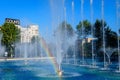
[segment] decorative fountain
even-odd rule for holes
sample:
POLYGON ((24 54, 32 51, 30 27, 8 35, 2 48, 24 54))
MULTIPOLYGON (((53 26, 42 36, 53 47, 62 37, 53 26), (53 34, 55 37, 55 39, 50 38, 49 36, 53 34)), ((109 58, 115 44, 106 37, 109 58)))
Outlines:
POLYGON ((1 45, 1 42, 3 34, 0 32, 0 56, 1 56, 5 55, 4 56, 6 55, 2 53, 5 53, 5 49, 4 46, 1 45))
POLYGON ((94 46, 94 41, 98 39, 94 37, 93 38, 94 34, 93 23, 93 14, 94 16, 93 9, 93 0, 90 0, 90 9, 91 13, 90 11, 91 15, 91 36, 90 36, 92 43, 92 68, 96 68, 95 59, 94 46))
MULTIPOLYGON (((72 0, 72 5, 71 3, 72 7, 72 20, 73 24, 72 22, 73 26, 74 26, 74 0, 72 0)), ((74 64, 78 64, 76 62, 76 48, 74 44, 73 49, 74 53, 73 56, 74 60, 74 64)))
MULTIPOLYGON (((109 68, 107 66, 111 64, 111 60, 110 59, 112 54, 116 51, 118 50, 116 48, 112 48, 108 47, 107 49, 106 47, 106 51, 105 56, 106 54, 108 59, 108 63, 107 65, 107 61, 104 69, 103 67, 102 70, 109 70, 109 68)), ((101 47, 101 51, 104 51, 103 47, 102 49, 101 47)))
POLYGON ((111 64, 110 56, 111 58, 111 55, 118 49, 110 48, 106 48, 106 54, 108 58, 108 63, 111 64))
MULTIPOLYGON (((29 43, 29 44, 25 43, 26 44, 18 43, 15 45, 16 46, 16 51, 17 53, 20 53, 15 56, 16 57, 16 59, 13 61, 14 63, 11 63, 9 65, 2 67, 3 70, 0 69, 1 72, 0 73, 5 71, 5 72, 8 72, 9 76, 7 75, 4 75, 11 78, 11 75, 13 78, 17 78, 18 80, 23 80, 21 79, 21 75, 20 75, 21 73, 25 73, 25 75, 22 75, 22 77, 26 79, 26 78, 33 78, 33 80, 38 80, 40 79, 43 80, 46 79, 47 80, 55 79, 56 80, 63 78, 63 80, 88 80, 88 78, 94 78, 90 80, 98 80, 99 78, 100 80, 105 80, 107 79, 114 80, 114 77, 111 78, 111 75, 110 72, 106 72, 105 73, 96 69, 90 69, 85 67, 85 68, 80 66, 80 63, 78 63, 76 62, 76 52, 75 50, 76 48, 74 43, 75 43, 76 38, 73 39, 70 39, 68 40, 68 37, 66 33, 67 33, 66 27, 67 28, 67 22, 66 16, 67 17, 67 14, 66 14, 67 10, 66 10, 67 9, 65 5, 65 0, 63 0, 63 4, 62 4, 62 11, 64 16, 61 17, 61 15, 59 14, 57 15, 58 12, 56 11, 55 12, 57 12, 56 15, 51 17, 55 17, 53 19, 55 19, 55 20, 53 20, 53 24, 55 24, 55 25, 53 25, 53 29, 56 30, 56 28, 58 28, 60 26, 60 23, 61 23, 62 19, 65 20, 65 34, 64 34, 64 39, 63 39, 63 34, 61 30, 60 30, 53 32, 54 36, 52 36, 52 38, 53 40, 51 42, 54 42, 52 43, 52 46, 55 46, 53 47, 54 48, 54 50, 50 49, 49 40, 45 40, 43 38, 39 37, 40 51, 37 51, 37 46, 38 43, 36 42, 35 43, 29 43), (70 62, 69 58, 68 58, 68 53, 67 53, 68 47, 69 45, 74 44, 73 46, 73 60, 75 65, 73 65, 70 62), (18 64, 19 61, 21 63, 20 60, 22 60, 23 62, 27 62, 25 64, 18 64), (11 67, 11 66, 15 68, 12 70, 8 68, 11 67), (14 62, 15 61, 17 60, 17 58, 19 58, 20 57, 21 59, 18 59, 18 62, 14 62), (64 64, 62 64, 63 60, 65 60, 65 63, 64 64), (19 74, 19 75, 15 75, 17 71, 18 72, 17 74, 19 74), (54 21, 59 21, 56 23, 54 21), (6 67, 7 69, 4 69, 4 67, 6 67), (70 43, 70 41, 73 42, 73 43, 70 43), (34 60, 37 59, 38 61, 34 60), (39 55, 37 53, 40 53, 39 55), (10 73, 10 70, 12 73, 10 73), (66 66, 68 67, 66 68, 66 66), (108 77, 106 78, 106 76, 108 77), (47 61, 46 61, 47 58, 47 61), (30 77, 27 77, 30 76, 30 77), (17 69, 16 68, 17 67, 17 69), (13 73, 13 75, 12 74, 13 73)), ((91 21, 91 35, 90 36, 86 36, 84 35, 83 27, 85 26, 83 25, 83 20, 84 20, 84 10, 83 9, 84 8, 84 0, 81 0, 81 22, 82 22, 82 35, 81 35, 82 44, 82 65, 85 65, 85 58, 84 58, 85 54, 84 54, 84 41, 86 38, 91 38, 92 40, 91 44, 92 44, 92 58, 91 59, 92 61, 91 63, 93 68, 97 67, 95 66, 95 52, 94 52, 94 40, 97 40, 98 39, 93 37, 95 35, 93 34, 93 0, 90 0, 91 21)), ((104 52, 104 68, 106 68, 106 58, 105 55, 107 55, 110 64, 110 58, 115 49, 109 48, 107 49, 105 45, 105 30, 104 30, 104 0, 102 0, 102 26, 103 26, 103 48, 102 48, 102 51, 104 52)), ((76 5, 74 4, 74 0, 72 0, 72 21, 73 21, 73 23, 72 24, 74 25, 74 6, 76 5)), ((54 6, 53 8, 55 8, 59 10, 58 6, 54 6, 55 5, 54 2, 55 0, 51 0, 52 3, 52 6, 54 6)), ((119 76, 116 76, 117 78, 115 78, 115 79, 120 79, 120 77, 119 76)), ((0 35, 0 39, 1 39, 1 35, 0 35)), ((49 33, 46 33, 46 35, 49 33)), ((0 77, 1 80, 2 78, 0 77)), ((47 30, 46 32, 48 32, 47 30)), ((16 79, 13 79, 16 80, 16 79)), ((54 11, 53 12, 54 13, 54 11)), ((9 63, 9 61, 8 62, 9 63)), ((1 68, 1 66, 0 67, 1 68)))
POLYGON ((104 20, 104 0, 102 0, 101 8, 102 6, 101 11, 102 20, 102 24, 103 30, 102 28, 103 34, 103 47, 104 59, 104 68, 102 68, 102 70, 106 70, 107 69, 106 66, 106 57, 105 52, 106 54, 106 49, 105 36, 105 32, 104 23, 105 25, 104 20))
POLYGON ((116 20, 116 25, 118 28, 117 34, 118 36, 118 70, 115 72, 120 72, 120 46, 119 46, 120 44, 119 39, 120 41, 119 35, 120 37, 120 30, 119 32, 120 27, 120 23, 119 22, 120 18, 119 14, 120 16, 120 10, 119 12, 120 6, 120 1, 118 0, 116 2, 116 17, 117 15, 116 20))

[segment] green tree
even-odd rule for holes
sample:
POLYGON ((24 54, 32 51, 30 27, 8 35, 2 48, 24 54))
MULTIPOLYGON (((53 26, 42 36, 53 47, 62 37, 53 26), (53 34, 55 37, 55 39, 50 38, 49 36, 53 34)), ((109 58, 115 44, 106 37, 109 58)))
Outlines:
POLYGON ((85 57, 90 57, 91 49, 91 45, 90 44, 92 43, 87 43, 86 39, 85 42, 82 47, 82 45, 81 46, 83 39, 80 38, 83 37, 84 38, 91 34, 91 24, 88 20, 84 20, 84 21, 79 23, 76 28, 77 29, 77 33, 78 37, 77 43, 76 47, 77 45, 77 51, 80 55, 78 56, 82 56, 82 51, 83 49, 81 48, 84 47, 84 53, 85 57))
POLYGON ((61 38, 66 38, 64 37, 69 38, 70 38, 74 36, 74 31, 71 25, 64 21, 58 26, 58 27, 55 32, 55 34, 59 34, 61 38))
MULTIPOLYGON (((60 42, 61 47, 63 51, 63 54, 67 54, 68 50, 71 45, 68 43, 72 42, 72 40, 74 36, 75 32, 72 27, 71 25, 64 21, 63 22, 59 24, 59 25, 56 29, 54 34, 56 39, 59 44, 60 42)), ((69 52, 68 55, 70 55, 69 52)))
POLYGON ((107 27, 105 32, 106 32, 105 36, 106 34, 106 47, 110 47, 115 48, 117 47, 117 33, 113 31, 108 27, 107 27), (113 45, 113 43, 114 43, 114 44, 113 45))
POLYGON ((111 30, 110 28, 104 20, 104 24, 105 22, 104 27, 103 27, 102 24, 102 20, 96 20, 96 21, 94 25, 94 35, 97 39, 98 38, 95 45, 96 45, 95 48, 96 46, 96 51, 94 52, 98 53, 98 57, 103 57, 103 50, 101 53, 100 50, 103 46, 103 28, 104 28, 105 32, 105 47, 108 48, 108 47, 115 48, 117 47, 117 33, 111 30))
POLYGON ((1 26, 0 29, 0 44, 1 42, 2 36, 3 34, 1 30, 1 26))
MULTIPOLYGON (((105 43, 106 47, 117 47, 117 33, 111 30, 109 26, 108 26, 106 22, 104 22, 105 24, 104 23, 105 37, 105 41, 106 45, 105 43), (114 43, 114 44, 113 45, 113 43, 114 43)), ((93 31, 95 31, 94 36, 98 38, 97 42, 96 43, 96 48, 99 49, 102 47, 103 43, 103 31, 102 20, 96 20, 95 24, 94 25, 95 30, 93 31)))
POLYGON ((92 54, 91 56, 92 53, 92 49, 91 45, 92 47, 91 43, 86 42, 84 45, 84 54, 86 58, 91 58, 92 54))
POLYGON ((98 48, 99 50, 102 46, 103 33, 102 28, 102 22, 100 20, 96 20, 95 24, 94 25, 94 36, 99 39, 96 41, 96 48, 98 52, 98 48))
POLYGON ((90 34, 91 32, 91 24, 88 20, 84 20, 84 21, 79 23, 76 28, 77 30, 78 37, 82 36, 86 36, 90 34), (82 26, 83 23, 83 28, 82 26))
POLYGON ((3 33, 2 43, 6 48, 7 53, 8 51, 8 56, 10 57, 15 55, 14 52, 14 48, 15 48, 14 44, 19 41, 20 41, 20 29, 17 27, 12 23, 4 23, 1 28, 2 33, 3 33))

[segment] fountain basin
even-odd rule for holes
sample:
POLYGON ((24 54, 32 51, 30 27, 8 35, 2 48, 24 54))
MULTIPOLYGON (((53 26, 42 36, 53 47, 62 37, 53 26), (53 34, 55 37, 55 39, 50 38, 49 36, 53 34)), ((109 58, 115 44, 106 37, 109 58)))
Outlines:
POLYGON ((92 69, 87 67, 79 66, 68 64, 63 64, 61 65, 62 69, 62 74, 61 78, 58 74, 56 74, 54 66, 50 61, 49 59, 40 59, 38 60, 27 60, 27 65, 25 65, 24 60, 5 61, 1 61, 0 64, 0 80, 26 80, 24 79, 29 80, 89 80, 87 79, 92 80, 119 80, 120 78, 120 74, 115 73, 117 72, 109 71, 101 71, 97 69, 92 69))

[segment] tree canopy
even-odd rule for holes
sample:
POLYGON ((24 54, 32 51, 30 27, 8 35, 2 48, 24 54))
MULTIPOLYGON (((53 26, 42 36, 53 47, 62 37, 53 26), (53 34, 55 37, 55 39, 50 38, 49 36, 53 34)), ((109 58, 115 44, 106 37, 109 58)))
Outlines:
POLYGON ((105 32, 105 41, 106 45, 105 43, 106 47, 117 47, 117 33, 111 30, 107 23, 105 21, 104 24, 105 22, 104 27, 103 26, 102 25, 102 20, 96 20, 95 24, 94 25, 94 29, 95 27, 94 32, 94 36, 98 38, 96 45, 96 46, 99 50, 102 46, 103 44, 103 29, 104 28, 105 32), (113 43, 114 43, 114 44, 113 45, 113 43))
MULTIPOLYGON (((105 46, 106 48, 110 47, 113 48, 117 48, 118 44, 117 43, 117 36, 118 36, 116 32, 111 30, 108 24, 104 21, 104 26, 102 24, 103 21, 101 20, 96 20, 94 24, 93 25, 93 29, 94 33, 93 31, 93 37, 97 38, 96 42, 95 40, 94 43, 94 48, 96 53, 99 53, 99 51, 103 46, 103 27, 104 29, 105 33, 105 37, 104 35, 105 39, 105 46)), ((79 43, 78 41, 79 44, 76 44, 79 46, 83 43, 80 43, 79 39, 81 36, 85 36, 84 37, 90 34, 91 34, 91 24, 88 20, 84 20, 84 21, 79 23, 76 27, 77 31, 78 39, 79 43)), ((93 46, 88 43, 84 43, 84 47, 86 55, 91 55, 88 53, 91 53, 91 46, 93 46)), ((77 50, 80 51, 82 50, 77 50)), ((79 47, 78 49, 80 49, 79 47)))
POLYGON ((57 28, 55 32, 55 34, 60 34, 61 38, 66 38, 64 37, 68 38, 72 37, 74 35, 74 31, 71 25, 64 21, 57 27, 57 28))
POLYGON ((4 23, 1 28, 1 30, 3 34, 2 40, 2 44, 6 47, 6 50, 9 54, 10 57, 12 53, 13 55, 13 51, 11 54, 11 48, 13 48, 13 44, 14 45, 16 41, 17 43, 20 39, 20 29, 12 23, 4 23))
POLYGON ((84 35, 85 36, 90 34, 91 32, 91 24, 88 20, 84 20, 84 21, 79 23, 76 28, 77 30, 78 37, 81 37, 79 36, 84 35), (83 26, 83 27, 82 28, 82 26, 83 26))

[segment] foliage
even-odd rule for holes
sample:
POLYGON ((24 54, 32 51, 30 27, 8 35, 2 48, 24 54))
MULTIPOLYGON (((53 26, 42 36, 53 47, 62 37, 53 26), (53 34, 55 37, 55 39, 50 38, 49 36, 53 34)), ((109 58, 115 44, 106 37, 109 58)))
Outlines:
POLYGON ((57 33, 58 34, 58 31, 60 35, 58 36, 61 36, 61 38, 66 38, 64 37, 69 38, 70 38, 74 36, 74 31, 71 25, 64 21, 64 22, 61 23, 58 27, 55 32, 55 35, 57 33))
POLYGON ((13 50, 14 50, 14 46, 13 48, 15 42, 18 42, 20 39, 20 29, 17 28, 19 27, 17 27, 12 23, 4 23, 1 28, 2 34, 3 32, 2 44, 5 45, 6 49, 7 53, 8 51, 9 56, 14 55, 13 50))
MULTIPOLYGON (((117 47, 117 33, 111 30, 109 26, 108 26, 106 22, 104 22, 105 24, 104 23, 105 37, 105 46, 108 47, 115 47, 113 48, 117 47), (113 45, 113 43, 114 43, 114 44, 113 45)), ((103 44, 103 31, 102 20, 100 21, 101 20, 96 20, 96 21, 94 25, 95 30, 93 31, 95 31, 94 34, 95 37, 99 39, 96 41, 96 45, 97 51, 101 48, 102 48, 103 44)))
MULTIPOLYGON (((103 57, 103 52, 100 52, 100 49, 103 48, 103 31, 102 20, 96 20, 95 24, 94 25, 94 32, 95 30, 94 35, 97 39, 98 38, 95 45, 96 45, 95 48, 96 46, 96 51, 94 52, 98 53, 98 57, 103 57)), ((109 26, 108 26, 106 22, 104 22, 105 24, 104 23, 105 37, 105 48, 109 48, 107 47, 113 48, 117 48, 117 33, 111 30, 109 26)), ((114 54, 113 53, 113 55, 114 55, 114 54)))
POLYGON ((91 45, 92 47, 91 43, 87 43, 87 41, 84 45, 84 53, 85 57, 90 58, 92 53, 92 49, 91 45))
POLYGON ((117 33, 113 31, 111 29, 110 30, 108 26, 106 29, 106 35, 105 33, 106 37, 106 47, 111 47, 116 48, 117 46, 117 33), (113 45, 113 43, 114 43, 114 44, 113 45))
POLYGON ((97 19, 94 25, 94 36, 99 39, 96 41, 96 46, 97 52, 102 46, 103 41, 102 43, 103 37, 103 32, 102 28, 103 30, 102 25, 102 21, 98 20, 97 19))
POLYGON ((91 25, 89 21, 88 20, 84 20, 84 21, 79 23, 76 28, 77 30, 78 37, 81 37, 79 36, 84 35, 85 36, 90 34, 91 32, 91 25), (83 27, 82 28, 82 26, 83 26, 83 27))
POLYGON ((85 57, 90 57, 91 55, 90 56, 91 50, 91 45, 90 47, 91 44, 90 43, 86 43, 86 39, 85 42, 82 47, 82 43, 82 39, 79 37, 83 36, 84 38, 89 35, 91 34, 91 24, 88 20, 84 20, 84 21, 79 23, 76 28, 77 30, 78 40, 77 41, 77 45, 76 45, 79 50, 76 51, 80 53, 79 57, 80 56, 82 56, 82 48, 83 46, 84 48, 84 53, 85 57))
MULTIPOLYGON (((96 20, 93 27, 93 32, 94 30, 93 34, 95 34, 92 36, 98 39, 95 41, 94 42, 94 49, 97 54, 98 52, 98 56, 101 57, 102 56, 103 58, 103 52, 99 52, 100 50, 103 46, 103 29, 104 27, 105 32, 105 45, 106 49, 107 47, 116 48, 117 48, 117 33, 111 30, 110 28, 104 20, 104 22, 104 26, 102 26, 102 22, 103 22, 102 20, 96 20)), ((81 52, 82 51, 80 46, 81 46, 82 43, 81 42, 80 37, 83 36, 85 37, 86 36, 91 34, 91 23, 89 21, 85 20, 84 21, 79 23, 76 28, 77 30, 78 38, 77 43, 77 47, 80 47, 78 48, 77 49, 77 50, 80 54, 81 52), (83 29, 82 26, 82 22, 83 24, 83 29)), ((86 57, 90 57, 91 55, 90 56, 91 53, 91 49, 92 51, 91 46, 92 46, 91 43, 87 43, 85 42, 83 46, 84 48, 84 53, 86 57)))

